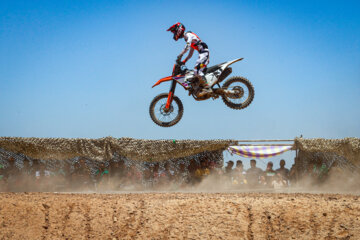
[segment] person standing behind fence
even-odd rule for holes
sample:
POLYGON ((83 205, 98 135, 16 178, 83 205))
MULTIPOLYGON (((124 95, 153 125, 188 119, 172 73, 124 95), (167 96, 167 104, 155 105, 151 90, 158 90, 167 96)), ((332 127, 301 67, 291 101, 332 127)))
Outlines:
POLYGON ((187 171, 185 163, 181 163, 178 165, 178 169, 175 173, 175 178, 178 185, 178 187, 185 187, 188 182, 188 171, 187 171))
POLYGON ((107 165, 103 162, 101 162, 98 166, 98 168, 95 174, 96 178, 97 188, 99 188, 102 190, 108 190, 110 178, 110 173, 109 166, 107 165))
POLYGON ((264 176, 264 181, 262 181, 263 185, 267 186, 268 187, 272 187, 272 182, 274 181, 276 173, 273 169, 273 164, 270 160, 270 162, 268 162, 267 167, 264 173, 263 178, 264 176))
POLYGON ((29 191, 30 186, 31 188, 33 177, 33 173, 32 175, 30 163, 28 159, 24 159, 23 162, 23 166, 20 173, 20 177, 21 183, 20 190, 23 191, 29 191))
POLYGON ((16 164, 16 160, 14 157, 10 157, 8 160, 8 166, 5 171, 5 175, 9 190, 12 191, 18 191, 21 184, 20 177, 20 171, 17 166, 16 164))
POLYGON ((250 187, 255 187, 259 185, 259 179, 263 172, 260 168, 256 167, 256 161, 255 159, 251 159, 250 163, 251 167, 246 171, 246 178, 248 183, 250 187))
POLYGON ((7 189, 7 185, 5 179, 5 172, 4 168, 5 169, 4 165, 0 163, 0 192, 2 191, 6 191, 7 189))
POLYGON ((51 184, 50 181, 51 174, 49 170, 46 169, 46 164, 38 160, 36 163, 35 180, 37 187, 37 191, 50 191, 51 184))
POLYGON ((74 163, 73 169, 74 169, 72 173, 71 174, 71 187, 75 190, 87 190, 92 189, 94 185, 92 180, 91 177, 90 171, 87 164, 85 159, 84 158, 80 158, 79 160, 74 163))
POLYGON ((246 173, 245 172, 243 166, 243 164, 241 160, 237 160, 236 162, 236 166, 234 170, 234 179, 236 182, 236 184, 243 185, 241 184, 246 184, 247 182, 245 178, 246 173))
POLYGON ((285 168, 285 161, 286 160, 282 159, 280 161, 280 168, 276 170, 276 173, 280 173, 283 179, 288 183, 289 177, 289 171, 290 173, 289 169, 285 168))
POLYGON ((200 166, 195 172, 195 176, 197 177, 198 181, 199 182, 200 182, 208 176, 210 175, 210 171, 207 165, 207 160, 205 158, 201 158, 200 162, 200 166))

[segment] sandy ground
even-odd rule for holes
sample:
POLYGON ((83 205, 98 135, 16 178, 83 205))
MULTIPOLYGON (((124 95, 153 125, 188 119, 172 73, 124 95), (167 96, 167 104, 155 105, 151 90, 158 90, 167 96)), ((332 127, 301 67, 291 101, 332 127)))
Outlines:
POLYGON ((128 194, 67 194, 45 193, 0 193, 0 239, 171 239, 319 239, 360 239, 360 197, 353 195, 321 194, 286 194, 264 193, 150 193, 128 194))

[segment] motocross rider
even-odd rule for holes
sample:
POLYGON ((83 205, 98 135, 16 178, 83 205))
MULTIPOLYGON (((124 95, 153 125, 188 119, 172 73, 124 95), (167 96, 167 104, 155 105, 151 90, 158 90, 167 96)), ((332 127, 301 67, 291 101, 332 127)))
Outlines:
POLYGON ((206 68, 209 62, 209 52, 207 44, 201 41, 201 39, 194 33, 190 31, 185 32, 185 27, 182 23, 178 22, 170 27, 167 31, 171 31, 174 35, 173 34, 173 38, 176 42, 179 38, 183 38, 186 42, 185 47, 182 52, 178 55, 177 60, 181 60, 184 54, 190 49, 188 56, 182 61, 185 64, 192 56, 195 49, 199 52, 199 56, 196 62, 194 69, 195 76, 199 79, 203 87, 205 87, 204 91, 211 91, 210 87, 214 84, 208 84, 204 76, 204 72, 206 72, 206 68))

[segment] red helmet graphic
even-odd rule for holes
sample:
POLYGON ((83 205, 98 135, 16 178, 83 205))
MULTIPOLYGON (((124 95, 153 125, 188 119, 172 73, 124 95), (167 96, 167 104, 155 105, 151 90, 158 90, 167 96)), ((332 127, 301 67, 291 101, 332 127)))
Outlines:
POLYGON ((185 30, 185 26, 181 23, 179 22, 175 24, 170 27, 167 31, 171 31, 174 35, 173 38, 176 42, 178 39, 183 37, 185 30))

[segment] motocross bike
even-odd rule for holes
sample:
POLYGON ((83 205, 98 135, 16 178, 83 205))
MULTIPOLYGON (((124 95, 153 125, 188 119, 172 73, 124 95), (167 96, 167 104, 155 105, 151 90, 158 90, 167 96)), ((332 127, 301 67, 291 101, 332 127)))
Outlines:
POLYGON ((234 63, 243 60, 243 58, 239 58, 234 60, 222 63, 208 68, 204 71, 206 81, 215 83, 208 91, 204 91, 203 84, 195 74, 193 70, 188 70, 184 63, 177 59, 173 69, 172 75, 161 79, 155 83, 152 87, 154 87, 164 82, 171 81, 171 85, 169 93, 163 93, 156 96, 152 101, 149 108, 150 117, 156 124, 162 127, 170 127, 178 123, 181 119, 183 115, 183 105, 180 99, 174 95, 176 86, 176 84, 179 84, 193 96, 195 100, 199 101, 211 98, 216 99, 221 96, 224 103, 229 107, 233 109, 243 109, 250 105, 253 100, 255 92, 253 86, 250 81, 243 77, 237 76, 227 79, 221 87, 220 83, 233 72, 229 66, 234 63))

